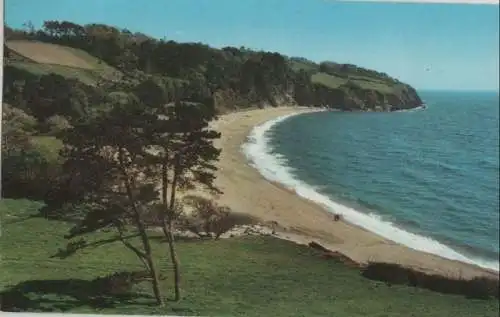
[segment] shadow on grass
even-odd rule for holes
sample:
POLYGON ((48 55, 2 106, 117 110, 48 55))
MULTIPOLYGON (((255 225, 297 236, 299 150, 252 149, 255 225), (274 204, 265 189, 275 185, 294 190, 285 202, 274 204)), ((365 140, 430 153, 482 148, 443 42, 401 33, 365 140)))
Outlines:
MULTIPOLYGON (((95 248, 120 241, 120 237, 116 236, 115 237, 104 239, 89 243, 83 238, 78 240, 69 242, 65 248, 59 248, 57 252, 53 255, 49 258, 54 258, 65 259, 76 253, 77 251, 88 248, 95 248)), ((139 234, 132 234, 124 237, 126 239, 133 238, 139 236, 139 234)))
POLYGON ((38 213, 38 217, 40 217, 49 220, 61 221, 75 224, 82 220, 82 215, 76 212, 74 212, 70 209, 64 209, 62 205, 56 204, 47 203, 39 209, 38 213))
POLYGON ((366 278, 374 280, 381 281, 391 284, 408 285, 408 286, 421 288, 445 294, 465 295, 467 298, 482 299, 499 298, 499 293, 500 287, 498 279, 483 277, 478 277, 470 280, 464 279, 459 279, 438 275, 428 274, 396 264, 373 262, 363 269, 362 274, 366 278))
MULTIPOLYGON (((78 219, 74 217, 64 215, 61 211, 61 207, 47 206, 49 205, 44 205, 34 210, 31 213, 20 216, 16 216, 16 219, 8 220, 3 223, 8 224, 15 224, 19 223, 33 219, 42 218, 47 220, 51 220, 62 221, 70 223, 77 223, 78 219)), ((19 198, 9 198, 12 199, 30 199, 25 197, 21 197, 19 198)))
POLYGON ((71 279, 64 280, 31 280, 22 282, 12 287, 6 289, 0 293, 0 310, 11 312, 36 312, 69 311, 81 307, 86 307, 94 309, 114 308, 118 305, 137 305, 139 301, 153 305, 154 301, 151 297, 139 294, 127 293, 113 294, 109 292, 107 288, 102 285, 102 279, 91 280, 71 279))
MULTIPOLYGON (((190 237, 182 235, 175 235, 174 240, 175 238, 175 242, 188 243, 192 242, 193 243, 200 243, 214 241, 218 241, 211 237, 190 237)), ((163 236, 155 235, 157 236, 150 236, 150 239, 157 242, 162 243, 168 243, 167 239, 163 236)))
POLYGON ((384 282, 388 285, 404 285, 433 291, 444 294, 462 295, 468 298, 488 300, 494 298, 499 300, 500 294, 500 282, 498 278, 484 277, 478 277, 471 279, 456 278, 433 274, 430 274, 397 264, 391 263, 375 262, 371 262, 366 265, 361 265, 341 253, 329 250, 317 242, 312 241, 308 246, 317 251, 324 258, 329 259, 333 259, 350 267, 360 271, 361 275, 367 279, 384 282))

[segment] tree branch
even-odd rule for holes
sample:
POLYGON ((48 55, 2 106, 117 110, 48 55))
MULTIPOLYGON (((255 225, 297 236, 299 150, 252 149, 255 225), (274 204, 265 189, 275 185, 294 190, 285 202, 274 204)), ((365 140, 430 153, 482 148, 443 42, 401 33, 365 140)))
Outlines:
POLYGON ((146 258, 146 254, 147 253, 143 252, 133 245, 128 241, 127 242, 127 237, 124 236, 124 233, 121 224, 117 224, 115 225, 119 233, 119 236, 120 240, 124 245, 135 253, 143 263, 148 270, 150 270, 149 264, 147 263, 146 258))

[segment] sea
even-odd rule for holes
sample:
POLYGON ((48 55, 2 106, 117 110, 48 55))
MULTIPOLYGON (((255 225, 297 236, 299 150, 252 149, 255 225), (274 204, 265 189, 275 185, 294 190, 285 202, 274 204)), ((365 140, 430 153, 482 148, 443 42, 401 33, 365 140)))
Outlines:
POLYGON ((367 112, 337 112, 333 111, 306 113, 281 117, 254 128, 242 148, 250 163, 267 179, 281 183, 298 194, 323 206, 326 210, 343 215, 345 220, 394 241, 414 249, 499 271, 499 92, 465 92, 425 91, 419 93, 427 107, 389 113, 367 112))

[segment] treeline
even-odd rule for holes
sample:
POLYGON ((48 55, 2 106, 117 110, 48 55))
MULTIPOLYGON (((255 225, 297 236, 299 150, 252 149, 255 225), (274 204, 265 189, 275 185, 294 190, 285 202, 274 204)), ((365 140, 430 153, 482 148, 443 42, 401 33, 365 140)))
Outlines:
POLYGON ((293 75, 282 55, 275 53, 258 53, 229 47, 219 50, 197 43, 180 44, 172 41, 159 40, 140 34, 104 25, 96 24, 81 26, 68 22, 47 21, 41 30, 22 31, 6 29, 6 40, 26 39, 58 44, 84 50, 124 73, 135 76, 142 73, 172 78, 174 81, 184 81, 187 85, 186 89, 190 90, 183 99, 196 102, 206 98, 212 98, 217 91, 229 90, 242 97, 237 100, 238 106, 243 107, 262 102, 275 103, 274 94, 284 93, 291 90, 293 75))
MULTIPOLYGON (((184 82, 188 91, 183 98, 194 102, 213 97, 216 108, 222 111, 259 105, 298 104, 304 106, 327 106, 349 110, 361 110, 383 105, 387 100, 383 98, 375 99, 360 97, 361 86, 357 91, 349 93, 344 86, 333 88, 312 80, 312 75, 319 72, 347 79, 364 77, 386 82, 389 86, 403 84, 385 74, 348 64, 339 64, 328 62, 317 64, 302 58, 291 58, 275 52, 257 52, 245 48, 227 47, 216 49, 200 43, 179 43, 172 41, 156 39, 141 33, 134 33, 128 30, 101 24, 80 25, 66 21, 46 21, 41 29, 15 30, 6 27, 5 35, 7 40, 15 40, 26 39, 63 45, 83 50, 98 58, 127 75, 147 74, 165 77, 184 82), (356 95, 358 100, 352 101, 351 95, 356 95)), ((392 105, 396 107, 413 107, 420 101, 416 99, 408 104, 392 105)), ((396 98, 395 102, 408 102, 396 98)))

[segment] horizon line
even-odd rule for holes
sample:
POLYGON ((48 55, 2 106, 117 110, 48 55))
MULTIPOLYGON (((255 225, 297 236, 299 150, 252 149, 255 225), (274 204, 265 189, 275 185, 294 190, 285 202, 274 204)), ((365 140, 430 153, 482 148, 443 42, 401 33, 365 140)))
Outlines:
POLYGON ((500 90, 496 89, 492 89, 484 88, 483 89, 477 88, 466 88, 462 89, 450 88, 421 88, 413 87, 418 91, 430 91, 451 92, 478 92, 493 93, 500 94, 500 90))
POLYGON ((382 3, 405 3, 426 4, 459 4, 482 5, 500 5, 500 0, 324 0, 330 2, 368 2, 375 3, 373 2, 382 3))

